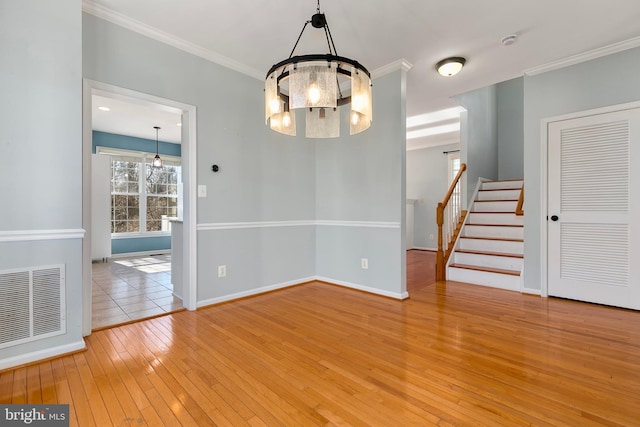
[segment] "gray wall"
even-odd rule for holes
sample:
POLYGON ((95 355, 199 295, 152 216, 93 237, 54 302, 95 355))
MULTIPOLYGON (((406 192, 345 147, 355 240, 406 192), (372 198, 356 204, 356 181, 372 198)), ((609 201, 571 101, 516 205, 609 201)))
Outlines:
POLYGON ((406 177, 407 197, 417 199, 414 208, 414 247, 432 249, 437 249, 437 238, 436 209, 438 202, 442 201, 449 187, 448 168, 448 156, 442 152, 459 149, 459 144, 450 144, 435 147, 406 151, 406 177), (429 238, 433 234, 433 240, 429 238))
POLYGON ((457 102, 468 111, 461 113, 461 162, 466 163, 468 167, 464 181, 468 200, 472 198, 475 187, 480 177, 488 179, 498 179, 498 136, 497 113, 497 87, 494 85, 468 92, 454 97, 457 102))
POLYGON ((2 1, 0 16, 0 115, 3 119, 0 128, 0 191, 3 209, 0 214, 0 270, 59 264, 66 266, 66 334, 0 350, 0 362, 6 358, 82 343, 82 311, 76 308, 82 306, 82 242, 80 238, 64 238, 65 232, 82 229, 82 184, 81 37, 81 2, 77 0, 62 0, 54 2, 46 0, 2 1), (48 236, 48 240, 3 241, 3 238, 16 231, 27 235, 31 233, 48 236))
POLYGON ((90 15, 83 14, 83 38, 84 46, 83 77, 196 106, 197 110, 197 185, 207 185, 208 197, 197 199, 198 291, 197 300, 203 301, 314 275, 314 237, 305 229, 299 234, 291 233, 291 227, 241 228, 247 222, 302 220, 313 219, 315 206, 314 146, 301 138, 284 136, 271 131, 264 125, 263 82, 138 34, 90 15), (218 279, 217 265, 227 265, 227 277, 218 279), (215 229, 218 223, 232 223, 226 230, 215 229), (220 165, 220 172, 214 174, 210 169, 213 163, 220 165), (302 233, 309 238, 301 242, 302 233), (291 268, 280 269, 283 264, 291 268))
MULTIPOLYGON (((339 221, 341 225, 321 225, 317 227, 316 266, 318 275, 334 280, 374 288, 398 296, 406 291, 404 237, 405 193, 406 103, 406 71, 397 70, 373 81, 373 103, 374 119, 371 128, 357 135, 316 142, 316 218, 320 221, 339 221), (365 271, 361 267, 361 258, 368 258, 369 268, 365 271), (391 228, 379 227, 371 223, 392 223, 391 228), (364 223, 357 226, 348 222, 364 223)), ((348 136, 348 126, 340 133, 348 136)), ((348 117, 343 117, 343 123, 347 123, 348 117)))
POLYGON ((540 266, 540 234, 546 232, 541 226, 541 215, 547 215, 540 211, 541 190, 540 186, 541 176, 547 170, 541 170, 540 156, 541 152, 541 120, 554 116, 640 100, 640 47, 576 65, 534 76, 524 76, 524 172, 526 196, 525 203, 525 287, 531 289, 541 289, 540 266))
POLYGON ((524 78, 522 77, 497 84, 497 125, 498 147, 498 180, 523 179, 524 173, 524 78))
MULTIPOLYGON (((198 301, 202 304, 306 279, 319 275, 346 282, 357 281, 371 287, 398 293, 404 288, 404 258, 402 230, 404 200, 405 74, 399 71, 376 80, 374 92, 374 126, 362 134, 331 141, 285 136, 269 130, 264 124, 263 82, 171 47, 90 15, 83 14, 83 74, 86 78, 196 106, 197 110, 197 185, 207 185, 208 198, 197 199, 198 301), (319 253, 335 251, 333 233, 323 231, 327 226, 316 227, 315 221, 332 219, 343 221, 393 221, 399 225, 393 231, 369 228, 359 239, 372 247, 373 266, 384 270, 383 278, 378 280, 357 277, 354 272, 361 273, 359 263, 345 267, 343 258, 325 259, 319 253), (227 265, 227 278, 217 278, 218 265, 227 265), (211 173, 213 163, 220 165, 220 173, 211 173), (370 237, 379 232, 384 235, 379 239, 370 237)), ((352 255, 361 250, 342 248, 352 255)))

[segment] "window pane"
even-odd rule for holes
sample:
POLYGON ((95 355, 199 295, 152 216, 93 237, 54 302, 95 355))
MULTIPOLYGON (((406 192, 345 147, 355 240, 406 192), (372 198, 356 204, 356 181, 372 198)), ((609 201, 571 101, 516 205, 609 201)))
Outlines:
POLYGON ((125 221, 114 221, 114 232, 117 233, 122 232, 126 232, 127 230, 127 222, 125 221))
POLYGON ((147 231, 161 231, 161 221, 157 221, 156 220, 152 221, 147 221, 147 231))
POLYGON ((127 231, 130 232, 136 232, 140 231, 139 222, 140 221, 127 221, 127 231))

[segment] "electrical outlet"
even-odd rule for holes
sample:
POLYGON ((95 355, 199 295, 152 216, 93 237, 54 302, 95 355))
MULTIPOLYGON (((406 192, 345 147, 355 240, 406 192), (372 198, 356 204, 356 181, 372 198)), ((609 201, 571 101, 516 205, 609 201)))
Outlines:
POLYGON ((364 269, 368 269, 368 258, 362 258, 361 261, 361 268, 364 269))
POLYGON ((218 267, 218 276, 219 278, 226 277, 227 272, 226 265, 221 265, 219 266, 218 267))
POLYGON ((434 235, 432 234, 429 235, 429 240, 434 240, 434 235))

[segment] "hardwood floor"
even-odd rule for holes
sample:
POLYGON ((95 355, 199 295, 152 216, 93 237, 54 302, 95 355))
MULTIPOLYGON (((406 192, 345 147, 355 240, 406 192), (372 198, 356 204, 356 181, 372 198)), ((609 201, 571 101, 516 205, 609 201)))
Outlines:
POLYGON ((228 425, 232 426, 373 425, 389 426, 430 425, 636 426, 640 424, 640 313, 564 300, 532 296, 459 283, 430 283, 420 271, 430 271, 432 254, 412 251, 408 257, 410 299, 403 302, 320 283, 312 283, 191 312, 182 312, 96 332, 87 338, 88 351, 0 373, 0 403, 71 403, 71 425, 90 426, 228 425))

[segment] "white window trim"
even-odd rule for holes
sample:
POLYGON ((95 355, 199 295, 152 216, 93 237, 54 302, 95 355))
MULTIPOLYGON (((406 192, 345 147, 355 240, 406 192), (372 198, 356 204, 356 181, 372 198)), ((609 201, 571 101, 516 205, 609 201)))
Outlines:
MULTIPOLYGON (((140 198, 139 203, 139 211, 145 214, 140 216, 140 229, 145 231, 135 232, 129 232, 111 233, 111 238, 115 240, 137 238, 162 237, 172 236, 170 231, 146 231, 146 185, 145 171, 139 171, 139 188, 144 190, 144 197, 139 193, 140 198)), ((96 146, 96 154, 114 156, 124 156, 138 158, 142 160, 142 167, 147 163, 151 163, 156 153, 151 153, 147 152, 114 148, 110 147, 96 146)), ((169 155, 162 155, 163 162, 168 162, 175 166, 181 166, 181 158, 169 155)), ((182 198, 180 190, 177 195, 179 207, 182 203, 182 198)), ((182 182, 181 176, 178 176, 178 183, 182 182)))

